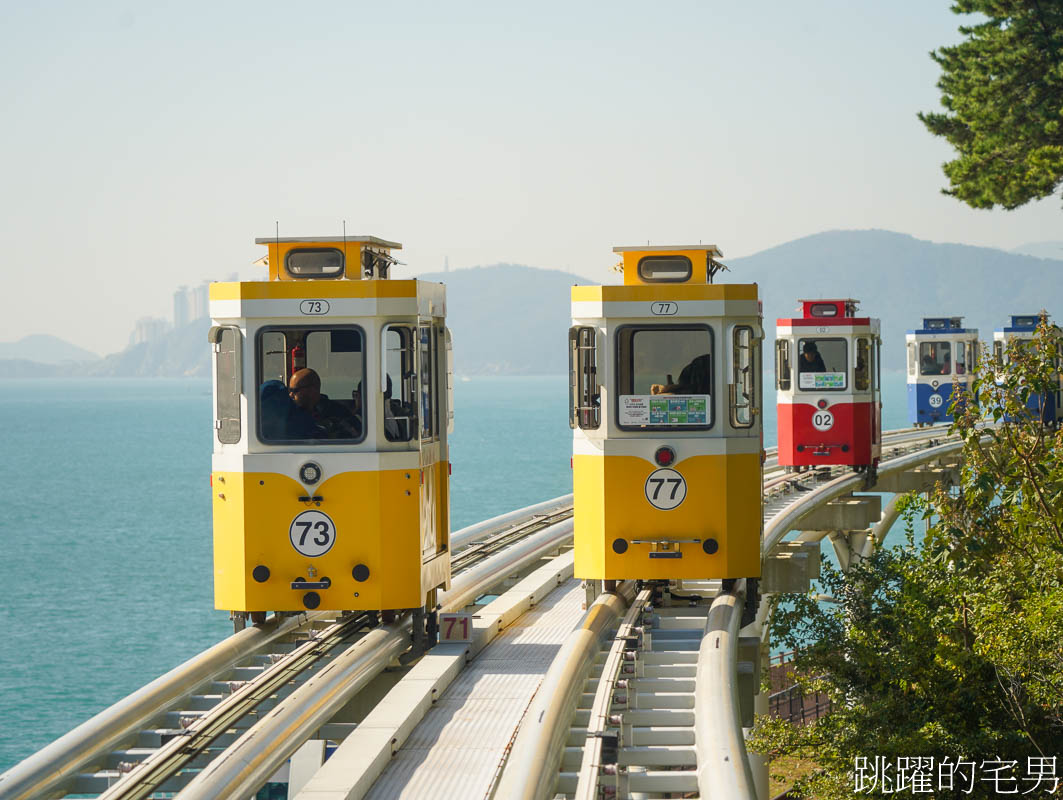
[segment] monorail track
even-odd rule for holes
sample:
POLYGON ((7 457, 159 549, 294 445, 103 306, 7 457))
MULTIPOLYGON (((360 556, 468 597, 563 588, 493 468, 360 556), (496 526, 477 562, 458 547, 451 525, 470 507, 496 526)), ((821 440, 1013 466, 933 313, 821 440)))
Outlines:
MULTIPOLYGON (((0 776, 0 798, 56 798, 78 793, 114 800, 180 792, 179 797, 241 797, 253 794, 307 737, 344 740, 355 726, 330 723, 331 714, 396 659, 408 643, 406 620, 371 629, 367 616, 318 613, 270 621, 237 634, 138 692, 0 776), (356 646, 358 678, 317 691, 312 686, 356 646), (246 764, 268 739, 270 755, 251 770, 246 764), (298 724, 307 702, 325 709, 298 724), (297 728, 298 732, 280 736, 275 730, 297 728)), ((684 587, 690 595, 658 596, 656 604, 624 585, 616 596, 620 603, 607 626, 593 635, 596 650, 580 672, 578 692, 569 685, 560 693, 576 698, 560 728, 565 732, 550 776, 553 792, 590 799, 601 785, 627 792, 697 792, 707 766, 694 744, 710 740, 709 733, 694 734, 694 705, 704 700, 696 682, 704 667, 697 653, 711 630, 712 606, 726 596, 734 614, 741 614, 741 593, 720 593, 719 581, 684 587), (618 628, 619 634, 599 640, 600 632, 618 628)), ((512 573, 538 564, 571 537, 572 504, 571 495, 490 520, 453 535, 455 586, 444 601, 445 609, 460 610, 512 573)), ((799 520, 801 507, 861 486, 863 477, 839 470, 787 474, 770 452, 765 464, 765 554, 782 541, 780 518, 799 520)), ((883 436, 883 467, 939 448, 944 430, 906 429, 883 436)), ((498 618, 499 631, 561 580, 530 589, 529 599, 512 599, 498 618)), ((732 739, 737 708, 704 712, 728 718, 722 739, 732 739)), ((485 646, 489 638, 463 652, 454 669, 485 646)), ((521 760, 518 739, 509 763, 521 760)), ((486 788, 496 791, 504 773, 486 788)))

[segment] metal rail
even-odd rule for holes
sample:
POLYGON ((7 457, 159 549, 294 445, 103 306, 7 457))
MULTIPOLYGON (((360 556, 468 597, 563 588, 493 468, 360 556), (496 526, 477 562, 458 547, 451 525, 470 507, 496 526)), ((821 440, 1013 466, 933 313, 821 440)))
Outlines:
POLYGON ((695 704, 695 733, 699 795, 704 798, 716 796, 730 800, 756 800, 756 791, 743 736, 738 694, 737 669, 738 637, 745 593, 745 581, 740 581, 734 591, 720 593, 712 603, 706 633, 701 642, 698 659, 695 704))
POLYGON ((274 620, 235 634, 182 664, 97 715, 0 775, 0 797, 4 800, 25 800, 50 796, 59 791, 89 765, 133 735, 150 721, 173 706, 197 687, 230 669, 253 653, 290 634, 310 621, 322 618, 322 613, 274 620))
MULTIPOLYGON (((408 646, 408 632, 396 625, 373 630, 289 696, 200 772, 178 796, 183 800, 212 800, 223 797, 244 797, 254 793, 319 728, 330 720, 349 700, 408 646)), ((560 523, 531 535, 528 539, 490 556, 464 572, 440 598, 442 611, 461 610, 488 589, 514 572, 537 561, 572 536, 571 523, 560 523)))
MULTIPOLYGON (((129 743, 154 720, 180 704, 201 687, 218 681, 235 668, 280 641, 302 635, 331 618, 327 611, 279 618, 272 617, 265 623, 242 630, 193 658, 100 713, 72 731, 0 775, 0 800, 24 800, 60 796, 70 792, 81 775, 94 764, 99 764, 118 748, 129 743)), ((569 495, 502 515, 457 532, 455 539, 466 544, 480 538, 492 538, 502 534, 510 544, 542 528, 543 515, 572 506, 569 495)), ((463 597, 477 594, 473 571, 455 577, 451 592, 464 589, 463 597)), ((530 558, 557 545, 519 547, 513 553, 530 558)), ((480 569, 474 573, 486 580, 499 577, 491 570, 480 569)), ((128 787, 127 780, 139 766, 128 773, 111 778, 128 787)), ((195 733, 192 724, 179 734, 180 741, 195 733)), ((493 547, 481 551, 481 559, 498 548, 493 547)), ((558 531, 554 531, 549 542, 557 540, 558 531)), ((571 535, 571 526, 559 536, 571 535)), ((200 718, 209 717, 209 713, 195 715, 200 718)), ((243 687, 245 694, 255 690, 243 687)))
MULTIPOLYGON (((326 612, 278 619, 246 629, 192 659, 104 711, 0 776, 0 799, 5 800, 55 796, 69 790, 78 775, 136 734, 140 729, 201 687, 275 642, 328 619, 326 612)), ((572 515, 572 495, 567 495, 476 524, 452 535, 456 564, 470 564, 474 552, 479 559, 538 530, 549 528, 572 515)), ((863 486, 864 476, 851 473, 830 479, 774 514, 765 529, 764 554, 771 552, 810 509, 863 486)), ((776 497, 824 478, 816 473, 780 475, 774 448, 765 463, 766 490, 776 497)), ((908 451, 928 439, 940 440, 946 437, 943 429, 913 428, 887 432, 883 437, 883 456, 908 451)), ((962 446, 958 441, 882 462, 879 475, 903 471, 936 458, 955 454, 962 446)), ((456 580, 450 594, 459 589, 463 606, 479 593, 479 583, 456 580)), ((865 550, 881 539, 895 515, 894 503, 865 545, 865 550)), ((515 549, 531 560, 556 547, 553 543, 540 546, 524 544, 515 549)), ((565 535, 572 535, 570 522, 565 535)), ((196 733, 189 725, 190 738, 196 733)))
POLYGON ((580 688, 586 680, 593 661, 600 651, 602 638, 626 609, 634 594, 634 583, 625 581, 616 592, 601 593, 589 607, 579 627, 569 635, 550 667, 536 695, 523 720, 504 771, 493 796, 510 800, 538 800, 552 795, 561 759, 561 751, 569 730, 569 722, 579 700, 580 688))

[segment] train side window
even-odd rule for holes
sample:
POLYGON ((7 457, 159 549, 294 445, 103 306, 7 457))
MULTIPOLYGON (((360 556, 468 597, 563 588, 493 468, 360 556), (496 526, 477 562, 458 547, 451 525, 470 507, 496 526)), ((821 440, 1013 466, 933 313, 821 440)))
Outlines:
POLYGON ((714 425, 714 342, 712 329, 704 325, 663 325, 659 326, 623 326, 617 332, 617 354, 616 407, 618 427, 624 430, 708 430, 714 425))
POLYGON ((215 355, 216 385, 216 416, 215 425, 219 444, 236 444, 241 440, 242 347, 242 337, 239 329, 232 326, 217 326, 210 329, 209 341, 213 344, 215 355))
POLYGON ((595 328, 575 326, 569 332, 570 398, 570 428, 595 429, 600 428, 600 393, 597 377, 596 357, 597 353, 595 328))
POLYGON ((752 427, 757 410, 756 403, 755 350, 756 346, 751 326, 735 326, 733 334, 733 381, 730 389, 731 425, 736 428, 747 428, 752 427))
POLYGON ((776 341, 776 389, 782 391, 789 391, 792 384, 792 371, 790 347, 791 342, 787 339, 781 339, 776 341))
POLYGON ((384 384, 382 388, 384 416, 383 423, 385 438, 389 441, 410 441, 416 438, 418 433, 417 408, 417 377, 414 346, 415 332, 411 326, 391 325, 384 330, 384 384))
POLYGON ((422 441, 433 439, 436 434, 435 411, 435 371, 434 366, 435 348, 432 335, 432 329, 430 325, 420 325, 419 330, 420 402, 421 436, 422 441))
POLYGON ((916 375, 916 371, 918 359, 917 352, 917 345, 913 342, 909 342, 907 346, 907 361, 908 373, 911 377, 916 375))
POLYGON ((869 339, 865 338, 858 338, 856 344, 856 359, 854 369, 854 388, 858 391, 865 391, 869 390, 871 381, 870 374, 871 365, 870 344, 869 339))
POLYGON ((260 331, 257 344, 258 406, 258 434, 261 441, 268 444, 301 443, 310 440, 323 440, 330 444, 354 444, 365 438, 364 414, 365 338, 361 329, 355 326, 310 328, 273 328, 260 331))
POLYGON ((1003 366, 1004 351, 1003 342, 1000 340, 994 340, 993 347, 994 360, 997 366, 999 367, 1003 366))
POLYGON ((798 341, 798 354, 795 358, 798 362, 798 389, 805 391, 842 391, 848 388, 848 351, 846 339, 840 338, 803 338, 798 341))
POLYGON ((920 342, 919 359, 920 376, 934 375, 951 375, 951 347, 949 342, 945 341, 920 342))

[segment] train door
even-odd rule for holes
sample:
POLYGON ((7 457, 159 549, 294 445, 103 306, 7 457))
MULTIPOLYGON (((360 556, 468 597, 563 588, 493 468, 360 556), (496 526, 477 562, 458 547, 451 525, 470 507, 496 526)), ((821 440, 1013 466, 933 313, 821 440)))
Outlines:
POLYGON ((449 465, 446 455, 446 434, 449 423, 445 397, 441 390, 447 380, 446 371, 447 358, 445 328, 430 318, 421 318, 417 326, 418 407, 421 462, 421 506, 422 560, 427 562, 446 549, 449 522, 444 501, 449 491, 449 465))

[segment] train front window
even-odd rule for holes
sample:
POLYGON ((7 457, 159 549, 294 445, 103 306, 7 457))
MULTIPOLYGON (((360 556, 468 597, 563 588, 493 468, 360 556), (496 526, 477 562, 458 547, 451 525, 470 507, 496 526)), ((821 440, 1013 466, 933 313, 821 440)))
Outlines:
POLYGON ((343 254, 339 249, 331 248, 299 248, 289 252, 285 260, 285 267, 290 276, 297 278, 332 278, 341 276, 344 269, 344 259, 343 254))
POLYGON ((961 375, 966 374, 967 370, 966 361, 967 363, 966 344, 963 342, 957 342, 955 345, 955 371, 957 375, 961 375))
POLYGON ((640 278, 647 282, 659 282, 664 283, 688 281, 692 275, 692 261, 685 256, 647 256, 640 259, 637 266, 637 271, 640 278))
POLYGON ((274 328, 261 331, 258 336, 258 431, 260 440, 267 444, 296 443, 317 440, 348 444, 362 441, 365 436, 364 390, 365 378, 364 335, 358 327, 337 328, 274 328))
POLYGON ((617 421, 620 428, 626 430, 654 429, 703 430, 713 427, 714 421, 712 397, 714 393, 714 347, 713 334, 709 326, 686 326, 622 327, 617 334, 617 421))
POLYGON ((384 435, 388 441, 410 441, 416 438, 418 430, 417 407, 417 380, 415 346, 415 329, 410 326, 392 325, 385 329, 384 342, 385 384, 383 390, 384 435))
POLYGON ((848 387, 848 374, 847 341, 841 338, 803 338, 798 340, 798 389, 808 391, 842 391, 848 387))
POLYGON ((922 376, 951 375, 951 344, 946 341, 933 341, 920 343, 919 360, 919 369, 922 376))

